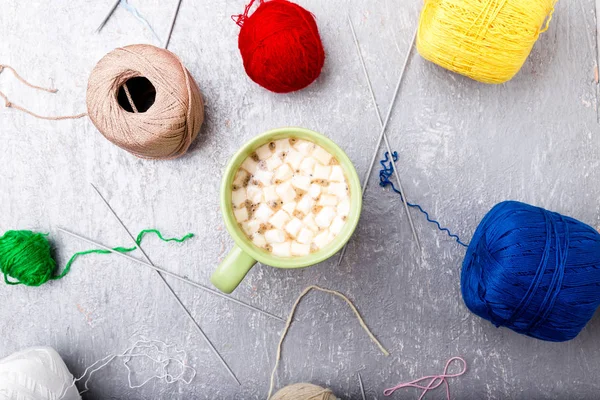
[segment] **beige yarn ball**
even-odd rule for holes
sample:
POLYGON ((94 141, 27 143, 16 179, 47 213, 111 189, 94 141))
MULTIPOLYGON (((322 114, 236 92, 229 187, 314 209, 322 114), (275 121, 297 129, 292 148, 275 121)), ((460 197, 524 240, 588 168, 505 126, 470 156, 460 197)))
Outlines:
POLYGON ((337 398, 330 389, 326 389, 316 385, 308 383, 299 383, 290 385, 283 388, 274 394, 271 398, 271 400, 337 400, 337 398))
POLYGON ((141 44, 117 48, 103 57, 92 71, 88 83, 86 102, 89 116, 96 127, 109 141, 139 157, 150 159, 165 159, 176 158, 184 154, 197 136, 204 119, 204 105, 198 86, 188 71, 177 56, 169 51, 150 45, 141 44))

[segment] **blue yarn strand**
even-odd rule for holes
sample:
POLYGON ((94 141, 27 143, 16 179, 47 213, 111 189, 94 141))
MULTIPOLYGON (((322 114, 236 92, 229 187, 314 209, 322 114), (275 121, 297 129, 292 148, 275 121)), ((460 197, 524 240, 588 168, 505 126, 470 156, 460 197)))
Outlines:
MULTIPOLYGON (((394 163, 398 160, 398 154, 395 150, 392 154, 392 160, 389 159, 389 153, 385 152, 385 158, 380 161, 382 168, 379 173, 380 181, 380 186, 384 187, 391 186, 392 190, 402 198, 402 194, 394 185, 390 180, 390 178, 393 174, 394 163)), ((448 228, 442 227, 438 221, 430 217, 429 213, 422 208, 419 204, 407 202, 407 206, 418 209, 423 214, 424 214, 428 222, 435 224, 438 230, 445 233, 456 241, 460 245, 464 247, 468 247, 468 245, 461 241, 458 235, 452 233, 448 228)))

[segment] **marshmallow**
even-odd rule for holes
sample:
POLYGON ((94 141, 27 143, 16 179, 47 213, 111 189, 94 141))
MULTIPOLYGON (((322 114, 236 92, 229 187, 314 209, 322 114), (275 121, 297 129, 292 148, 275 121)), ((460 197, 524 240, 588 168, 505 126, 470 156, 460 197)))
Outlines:
POLYGON ((274 176, 275 180, 287 181, 288 179, 292 178, 293 174, 293 172, 289 165, 285 164, 283 164, 275 171, 275 175, 274 176))
POLYGON ((319 212, 315 218, 315 221, 318 226, 322 228, 326 228, 329 227, 336 215, 336 209, 333 207, 323 207, 321 211, 319 212))
POLYGON ((254 204, 258 204, 262 202, 263 198, 263 191, 260 187, 253 185, 249 185, 246 189, 246 195, 247 199, 251 201, 254 204))
POLYGON ((244 222, 242 223, 241 224, 242 229, 246 234, 247 236, 251 236, 252 234, 249 224, 249 222, 244 222))
POLYGON ((293 149, 290 149, 287 154, 286 159, 285 157, 285 162, 290 165, 290 166, 294 171, 298 169, 304 157, 301 153, 293 149))
POLYGON ((340 182, 344 182, 345 180, 345 176, 342 167, 338 165, 332 166, 331 173, 329 179, 331 181, 340 182))
POLYGON ((257 149, 255 152, 256 152, 256 154, 260 160, 265 160, 272 156, 272 152, 270 148, 269 149, 269 144, 265 144, 257 149))
POLYGON ((319 228, 315 221, 314 216, 314 214, 310 213, 303 219, 303 224, 314 232, 318 232, 319 230, 319 228))
POLYGON ((325 194, 321 196, 319 200, 318 205, 323 206, 336 206, 338 203, 338 199, 336 196, 332 195, 325 194))
POLYGON ((265 238, 263 235, 256 233, 252 235, 252 242, 257 246, 262 248, 263 247, 268 244, 267 243, 265 238))
POLYGON ((258 220, 264 223, 268 221, 271 216, 273 215, 273 211, 270 207, 263 203, 262 202, 254 212, 253 217, 258 220))
POLYGON ((270 185, 274 174, 272 172, 261 170, 257 170, 253 175, 253 179, 254 179, 260 182, 263 186, 267 186, 270 185))
POLYGON ((299 189, 304 191, 308 191, 312 182, 308 176, 303 176, 297 175, 293 177, 291 182, 293 186, 299 189))
POLYGON ((239 186, 243 186, 244 182, 249 175, 248 172, 243 169, 239 169, 241 170, 238 170, 233 181, 233 184, 239 186))
POLYGON ((292 242, 291 247, 291 254, 294 256, 305 256, 310 254, 310 245, 308 244, 303 244, 296 242, 292 242))
POLYGON ((336 196, 340 199, 344 199, 348 196, 348 192, 346 183, 343 183, 331 182, 327 188, 328 193, 336 196))
POLYGON ((276 153, 279 153, 288 151, 290 148, 290 144, 289 139, 280 139, 275 142, 276 146, 276 153))
POLYGON ((332 155, 321 147, 319 146, 315 146, 315 148, 312 153, 313 157, 323 165, 328 165, 332 159, 332 155))
POLYGON ((346 221, 341 217, 337 216, 333 221, 330 227, 330 231, 334 236, 339 234, 342 230, 344 226, 346 221))
POLYGON ((305 156, 309 156, 310 154, 313 150, 315 145, 311 142, 303 140, 299 140, 294 146, 295 149, 305 156))
POLYGON ((284 225, 290 220, 290 216, 284 211, 283 210, 279 210, 269 219, 269 223, 275 227, 279 229, 283 228, 284 225))
POLYGON ((298 234, 296 239, 299 243, 311 245, 310 244, 314 236, 314 232, 307 228, 302 228, 298 234))
POLYGON ((313 173, 316 162, 313 158, 309 157, 306 157, 301 163, 299 169, 302 174, 306 176, 310 176, 313 173))
POLYGON ((271 244, 276 243, 281 243, 285 242, 285 235, 283 231, 278 229, 274 229, 266 231, 264 236, 267 243, 271 244))
POLYGON ((263 189, 264 199, 266 202, 270 202, 275 201, 279 199, 279 197, 276 191, 276 187, 274 186, 268 186, 264 188, 263 189))
POLYGON ((298 218, 295 218, 288 222, 284 229, 291 235, 295 237, 297 235, 303 224, 302 223, 298 218))
POLYGON ((331 173, 331 167, 329 166, 323 166, 319 164, 316 164, 313 173, 313 179, 319 179, 328 180, 331 173))
POLYGON ((234 215, 238 223, 244 222, 248 220, 248 212, 246 207, 234 210, 234 215))
POLYGON ((265 165, 266 165, 266 169, 270 171, 275 171, 278 167, 282 165, 283 163, 282 159, 279 156, 275 155, 266 160, 265 165))
POLYGON ((296 208, 297 204, 296 202, 288 202, 290 203, 286 203, 282 206, 282 210, 283 210, 290 215, 294 215, 293 214, 296 208))
POLYGON ((317 184, 311 184, 308 194, 314 199, 316 199, 320 196, 321 192, 321 186, 317 184))
POLYGON ((286 202, 290 202, 294 201, 296 197, 296 193, 294 189, 291 184, 292 183, 286 182, 285 183, 278 185, 277 184, 276 191, 277 193, 284 203, 286 202))
POLYGON ((350 201, 348 197, 347 197, 340 202, 337 207, 337 211, 338 215, 343 216, 348 216, 350 211, 350 201))
POLYGON ((325 230, 318 235, 313 239, 313 243, 320 249, 321 249, 328 245, 333 239, 333 237, 328 230, 325 230))
POLYGON ((248 229, 249 233, 247 234, 252 235, 259 231, 259 230, 261 226, 261 222, 257 220, 253 219, 244 224, 246 225, 246 229, 248 229))
POLYGON ((291 246, 289 242, 285 242, 283 243, 273 243, 272 246, 272 252, 275 256, 282 257, 289 257, 293 254, 291 254, 291 250, 290 248, 291 246))
POLYGON ((246 195, 246 190, 242 188, 232 192, 232 201, 233 205, 237 207, 245 202, 247 198, 246 195))
POLYGON ((258 163, 251 158, 253 157, 249 157, 242 163, 241 167, 251 174, 253 174, 257 171, 258 167, 258 163))
POLYGON ((296 205, 296 209, 306 215, 309 213, 315 202, 309 195, 304 195, 301 199, 296 205))

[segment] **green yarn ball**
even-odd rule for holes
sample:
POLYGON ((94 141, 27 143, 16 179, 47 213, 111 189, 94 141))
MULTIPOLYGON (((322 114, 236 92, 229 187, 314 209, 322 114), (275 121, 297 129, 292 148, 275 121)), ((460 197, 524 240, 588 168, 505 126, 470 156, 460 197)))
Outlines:
POLYGON ((6 283, 12 285, 23 284, 29 286, 39 286, 53 279, 59 279, 59 276, 53 276, 57 266, 56 262, 52 257, 50 244, 47 239, 45 234, 25 230, 11 231, 6 232, 0 239, 0 270, 4 275, 4 279, 6 283), (9 277, 13 279, 9 281, 9 277))

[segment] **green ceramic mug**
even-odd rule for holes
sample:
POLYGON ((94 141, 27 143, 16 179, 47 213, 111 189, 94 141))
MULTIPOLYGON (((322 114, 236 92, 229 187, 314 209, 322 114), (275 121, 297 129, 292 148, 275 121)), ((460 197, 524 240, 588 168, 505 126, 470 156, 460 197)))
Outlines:
POLYGON ((351 161, 342 149, 322 134, 306 129, 294 127, 286 127, 272 130, 256 136, 244 145, 233 157, 227 167, 222 180, 220 205, 226 227, 235 242, 235 246, 212 275, 211 281, 217 288, 226 293, 231 293, 241 282, 250 269, 258 262, 273 267, 291 269, 311 266, 329 258, 339 251, 351 237, 359 221, 362 205, 362 192, 359 177, 351 161), (236 173, 245 159, 261 146, 272 141, 289 137, 293 137, 310 141, 322 147, 335 157, 343 169, 348 180, 350 191, 350 211, 347 221, 342 230, 331 243, 318 251, 306 256, 281 258, 257 247, 248 239, 235 219, 232 203, 232 191, 233 181, 236 173))

